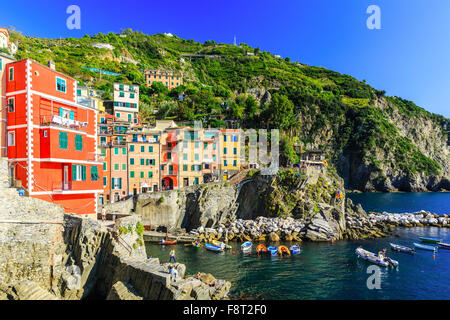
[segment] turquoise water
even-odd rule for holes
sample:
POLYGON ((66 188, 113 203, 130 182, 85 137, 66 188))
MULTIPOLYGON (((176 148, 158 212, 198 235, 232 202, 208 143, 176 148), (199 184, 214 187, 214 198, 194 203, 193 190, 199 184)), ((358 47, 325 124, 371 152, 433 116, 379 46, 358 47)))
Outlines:
MULTIPOLYGON (((301 243, 302 254, 286 258, 251 255, 243 255, 239 249, 239 244, 232 243, 233 250, 218 254, 207 251, 203 248, 197 249, 180 245, 166 247, 147 243, 147 252, 150 256, 159 257, 162 262, 168 262, 170 249, 175 248, 177 261, 186 264, 188 274, 194 274, 198 271, 212 273, 215 277, 232 281, 232 295, 256 299, 450 299, 450 250, 440 249, 433 259, 433 252, 418 250, 415 255, 393 252, 389 246, 390 242, 413 247, 413 242, 417 242, 419 236, 437 237, 443 239, 443 242, 450 243, 450 229, 429 228, 399 228, 389 237, 380 239, 355 241, 338 241, 334 243, 301 243), (355 249, 359 246, 376 253, 386 247, 389 256, 399 261, 399 268, 381 268, 381 289, 368 290, 366 282, 369 276, 367 269, 370 264, 356 257, 355 249)), ((449 213, 450 193, 404 194, 356 194, 365 209, 395 212, 417 211, 423 208, 438 213, 449 213), (424 207, 420 205, 419 200, 423 200, 424 207)))
POLYGON ((362 207, 367 211, 384 211, 401 213, 408 212, 414 212, 424 210, 439 214, 450 214, 450 192, 423 192, 421 193, 348 193, 347 197, 351 199, 355 203, 361 203, 362 207))

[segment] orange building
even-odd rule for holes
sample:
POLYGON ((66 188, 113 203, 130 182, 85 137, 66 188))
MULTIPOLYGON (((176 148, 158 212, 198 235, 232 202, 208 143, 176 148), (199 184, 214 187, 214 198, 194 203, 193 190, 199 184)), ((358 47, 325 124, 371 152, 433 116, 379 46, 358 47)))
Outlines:
POLYGON ((102 163, 97 160, 97 112, 93 109, 76 103, 76 80, 29 59, 19 61, 10 63, 6 66, 7 70, 6 96, 10 103, 7 116, 7 140, 11 174, 16 184, 21 184, 28 195, 64 206, 66 212, 81 214, 96 218, 97 208, 97 193, 102 192, 102 163))
POLYGON ((154 82, 158 82, 163 84, 164 86, 170 90, 181 85, 183 85, 183 77, 182 75, 178 75, 168 72, 163 72, 159 70, 146 70, 144 73, 145 78, 147 87, 151 87, 151 86, 154 82))

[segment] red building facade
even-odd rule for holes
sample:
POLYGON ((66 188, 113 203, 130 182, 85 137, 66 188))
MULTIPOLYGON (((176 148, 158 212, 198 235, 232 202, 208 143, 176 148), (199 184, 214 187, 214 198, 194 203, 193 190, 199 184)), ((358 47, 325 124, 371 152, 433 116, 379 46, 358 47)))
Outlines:
POLYGON ((65 208, 66 212, 96 216, 97 210, 97 193, 103 192, 103 165, 97 158, 97 113, 95 109, 81 105, 76 102, 76 81, 54 70, 28 59, 7 64, 6 70, 6 95, 12 105, 8 108, 7 121, 7 132, 8 154, 12 176, 21 183, 28 195, 61 205, 65 208))

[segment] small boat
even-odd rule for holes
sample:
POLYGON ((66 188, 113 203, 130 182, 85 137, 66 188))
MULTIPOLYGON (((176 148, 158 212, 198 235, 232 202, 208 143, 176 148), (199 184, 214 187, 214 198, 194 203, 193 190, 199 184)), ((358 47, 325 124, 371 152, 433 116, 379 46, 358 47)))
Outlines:
POLYGON ((286 246, 279 246, 278 249, 278 253, 280 256, 284 256, 282 255, 285 254, 288 256, 292 255, 291 254, 289 250, 286 246))
POLYGON ((267 249, 268 251, 271 255, 272 256, 276 256, 277 254, 277 247, 273 246, 269 246, 267 249))
POLYGON ((215 240, 213 240, 210 242, 214 245, 222 247, 225 249, 230 249, 232 248, 231 245, 226 244, 226 243, 215 240))
POLYGON ((210 251, 217 252, 222 252, 223 250, 223 248, 212 244, 205 244, 205 248, 210 251))
POLYGON ((437 251, 437 247, 425 245, 417 243, 414 243, 414 246, 419 249, 431 251, 435 252, 437 251))
POLYGON ((419 239, 421 242, 428 243, 437 244, 442 241, 441 240, 441 239, 425 237, 419 237, 419 239))
POLYGON ((378 257, 373 253, 363 249, 363 248, 360 247, 355 250, 355 251, 358 257, 360 257, 365 260, 370 262, 384 267, 388 267, 389 266, 389 262, 385 259, 381 259, 378 257))
POLYGON ((266 249, 265 245, 261 244, 259 244, 256 249, 256 253, 258 254, 267 253, 267 247, 266 249))
POLYGON ((440 242, 438 243, 440 247, 440 248, 447 249, 449 249, 450 251, 450 244, 448 243, 444 243, 440 242))
POLYGON ((241 250, 244 252, 248 252, 250 251, 252 247, 252 242, 250 241, 248 241, 244 243, 241 246, 241 250))
POLYGON ((414 254, 415 252, 416 251, 412 248, 395 244, 391 243, 390 244, 391 248, 396 251, 407 253, 414 254))
POLYGON ((296 255, 301 253, 301 250, 299 245, 294 245, 289 248, 292 255, 296 255))
POLYGON ((161 245, 173 245, 177 243, 177 240, 165 240, 161 239, 158 244, 161 245))

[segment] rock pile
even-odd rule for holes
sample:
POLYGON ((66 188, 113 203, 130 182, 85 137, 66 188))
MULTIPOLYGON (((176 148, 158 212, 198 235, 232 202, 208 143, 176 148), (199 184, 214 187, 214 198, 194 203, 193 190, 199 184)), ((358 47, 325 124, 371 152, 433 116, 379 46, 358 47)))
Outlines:
POLYGON ((390 213, 386 212, 378 213, 370 213, 369 215, 371 222, 376 223, 384 223, 392 226, 413 227, 431 226, 438 227, 450 227, 450 218, 447 214, 439 215, 427 211, 421 210, 422 211, 411 213, 390 213))

